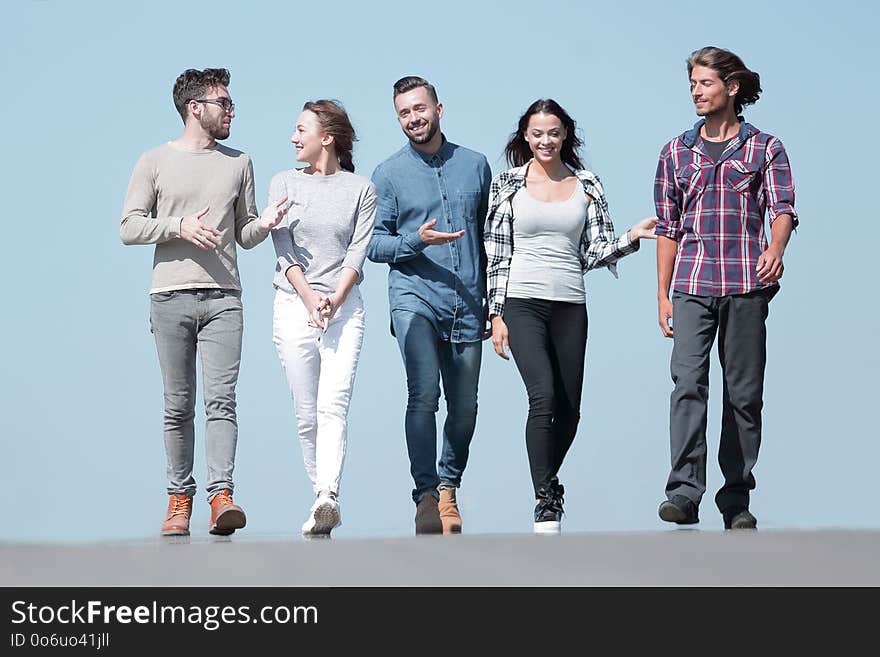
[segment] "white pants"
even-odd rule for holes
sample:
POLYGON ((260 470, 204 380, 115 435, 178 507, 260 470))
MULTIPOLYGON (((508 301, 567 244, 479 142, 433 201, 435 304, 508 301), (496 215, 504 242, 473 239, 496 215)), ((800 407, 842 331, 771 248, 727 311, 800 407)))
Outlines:
POLYGON ((347 416, 364 333, 365 312, 360 292, 355 285, 330 321, 326 332, 309 326, 307 309, 299 296, 277 288, 274 302, 273 339, 286 375, 294 404, 299 437, 306 471, 315 492, 328 491, 338 494, 347 438, 347 416))

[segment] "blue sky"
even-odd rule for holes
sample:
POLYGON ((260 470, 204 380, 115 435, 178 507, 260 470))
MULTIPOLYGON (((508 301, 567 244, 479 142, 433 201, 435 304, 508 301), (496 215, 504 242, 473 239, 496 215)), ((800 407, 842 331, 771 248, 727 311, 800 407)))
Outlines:
MULTIPOLYGON (((303 3, 286 2, 129 3, 17 0, 7 3, 0 31, 3 145, 4 236, 0 266, 4 286, 0 423, 6 489, 12 493, 0 539, 35 541, 125 539, 155 536, 165 508, 161 381, 147 314, 152 247, 123 247, 117 226, 131 168, 141 152, 179 135, 181 125, 170 98, 174 78, 187 67, 227 66, 237 108, 229 145, 249 152, 255 163, 258 206, 264 207, 270 176, 295 164, 288 136, 304 101, 329 96, 343 101, 359 133, 354 164, 365 175, 405 141, 391 110, 391 84, 404 74, 419 74, 434 82, 446 109, 441 127, 450 140, 486 154, 495 173, 504 168, 502 149, 521 112, 537 97, 554 97, 579 122, 588 166, 602 177, 618 232, 652 212, 652 178, 661 144, 694 123, 684 62, 690 51, 707 44, 731 48, 760 74, 765 93, 745 118, 784 141, 792 163, 801 227, 787 249, 782 292, 770 306, 763 442, 752 506, 763 528, 878 527, 876 476, 880 447, 877 428, 878 312, 872 264, 876 257, 869 229, 876 211, 869 201, 878 138, 866 120, 880 103, 875 70, 877 9, 860 2, 812 3, 585 2, 303 3)), ((566 531, 665 531, 656 515, 668 470, 669 351, 657 327, 653 243, 620 264, 620 280, 601 270, 587 275, 589 335, 581 428, 561 474, 566 490, 566 531)), ((297 536, 312 497, 301 462, 291 400, 271 340, 273 250, 269 241, 239 257, 246 306, 243 363, 238 391, 240 428, 235 497, 248 512, 246 535, 297 536)), ((344 525, 333 534, 341 538, 409 535, 414 511, 403 434, 405 384, 397 346, 387 331, 386 267, 369 263, 362 289, 369 319, 351 410, 349 444, 341 494, 344 525)), ((530 532, 533 504, 524 441, 527 396, 513 364, 497 358, 486 343, 481 377, 478 426, 460 497, 466 532, 530 532)), ((720 382, 714 354, 710 392, 709 479, 702 528, 721 529, 711 498, 720 483, 716 454, 720 421, 720 382)), ((205 533, 203 410, 198 409, 194 533, 205 533)))

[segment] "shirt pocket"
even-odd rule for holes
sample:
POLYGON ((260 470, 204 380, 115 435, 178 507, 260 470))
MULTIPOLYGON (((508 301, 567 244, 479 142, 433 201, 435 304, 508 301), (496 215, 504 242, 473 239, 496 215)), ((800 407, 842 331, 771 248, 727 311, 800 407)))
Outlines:
POLYGON ((478 216, 480 201, 480 191, 459 191, 457 195, 458 214, 469 224, 478 224, 480 219, 478 216))
POLYGON ((752 189, 754 184, 761 179, 761 174, 760 165, 756 163, 745 162, 737 160, 728 160, 724 173, 727 186, 734 191, 743 194, 748 192, 752 189))
POLYGON ((691 162, 683 167, 676 170, 675 174, 677 186, 682 193, 687 196, 692 194, 696 188, 700 178, 700 167, 695 163, 691 162))

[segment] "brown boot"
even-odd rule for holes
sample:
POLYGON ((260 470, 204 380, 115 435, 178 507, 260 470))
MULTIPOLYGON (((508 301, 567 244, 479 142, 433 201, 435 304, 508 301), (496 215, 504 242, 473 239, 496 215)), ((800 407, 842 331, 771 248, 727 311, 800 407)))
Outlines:
POLYGON ((192 510, 193 497, 185 494, 170 494, 166 520, 162 523, 160 531, 162 536, 189 536, 190 521, 192 510))
POLYGON ((426 493, 418 503, 415 518, 415 532, 418 535, 431 534, 441 534, 443 529, 438 510, 438 503, 436 498, 430 493, 426 493))
POLYGON ((245 527, 246 521, 245 515, 241 507, 233 503, 231 491, 226 488, 214 496, 210 503, 211 509, 211 522, 209 533, 216 535, 228 535, 233 533, 237 529, 245 527))
POLYGON ((440 498, 438 506, 442 527, 442 533, 445 535, 461 533, 461 516, 457 505, 456 494, 456 489, 452 488, 442 488, 439 490, 440 498))

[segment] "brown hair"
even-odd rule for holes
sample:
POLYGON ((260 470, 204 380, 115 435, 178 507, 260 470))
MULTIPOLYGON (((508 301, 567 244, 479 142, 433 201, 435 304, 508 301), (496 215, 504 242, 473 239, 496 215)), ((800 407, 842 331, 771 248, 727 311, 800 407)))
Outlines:
POLYGON ((345 170, 351 172, 355 170, 352 157, 353 142, 357 140, 356 133, 344 108, 339 101, 327 99, 322 99, 314 101, 306 102, 303 107, 303 111, 312 111, 317 117, 322 130, 334 138, 335 151, 341 167, 345 170))
POLYGON ((185 124, 187 113, 186 107, 190 101, 203 97, 211 87, 228 86, 230 78, 230 72, 224 68, 207 68, 203 70, 188 69, 178 76, 173 87, 173 100, 176 108, 185 124))
POLYGON ((584 168, 579 156, 579 150, 583 144, 582 140, 576 135, 576 123, 564 109, 553 99, 538 99, 530 105, 524 114, 520 117, 516 131, 512 134, 505 148, 506 158, 511 166, 522 166, 532 158, 531 148, 525 138, 525 134, 531 116, 538 113, 550 114, 559 118, 566 131, 567 135, 560 150, 560 155, 563 162, 577 170, 584 168))
POLYGON ((416 76, 405 76, 394 83, 393 87, 394 91, 393 98, 395 98, 399 95, 420 87, 426 88, 434 103, 439 103, 435 87, 423 78, 416 76))
POLYGON ((712 46, 707 46, 693 52, 687 60, 687 67, 689 77, 695 66, 704 66, 714 70, 728 88, 733 81, 739 82, 739 89, 734 99, 736 115, 740 115, 744 106, 753 104, 759 99, 761 90, 759 74, 747 68, 741 58, 731 51, 712 46))

